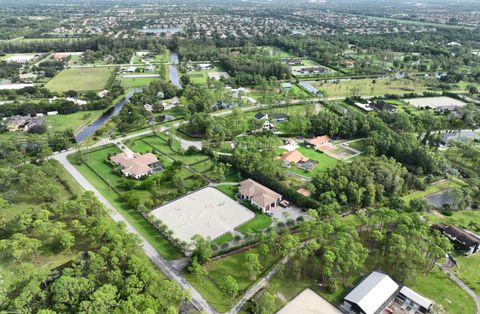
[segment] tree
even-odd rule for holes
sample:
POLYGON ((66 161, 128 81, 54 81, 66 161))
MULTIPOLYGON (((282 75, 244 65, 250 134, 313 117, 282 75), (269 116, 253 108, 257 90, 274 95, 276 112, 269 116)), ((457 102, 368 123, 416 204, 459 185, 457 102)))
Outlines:
POLYGON ((275 305, 276 298, 273 294, 267 291, 265 291, 260 297, 258 301, 259 311, 260 314, 271 314, 275 313, 276 309, 276 303, 275 305))
POLYGON ((248 270, 250 279, 252 280, 256 279, 259 274, 261 273, 262 269, 263 268, 261 263, 260 262, 258 255, 254 253, 250 253, 246 255, 246 258, 247 266, 248 270))
POLYGON ((239 289, 238 284, 236 280, 233 276, 229 275, 228 274, 225 278, 225 279, 221 285, 221 288, 226 297, 227 297, 232 301, 237 296, 239 289))
POLYGON ((199 281, 203 283, 206 276, 207 276, 207 272, 204 267, 200 264, 199 265, 197 256, 194 256, 192 259, 188 268, 189 272, 193 274, 197 281, 199 281))
POLYGON ((193 256, 197 258, 199 263, 203 265, 208 263, 210 260, 213 254, 212 243, 210 240, 206 240, 199 236, 195 239, 195 250, 193 256))

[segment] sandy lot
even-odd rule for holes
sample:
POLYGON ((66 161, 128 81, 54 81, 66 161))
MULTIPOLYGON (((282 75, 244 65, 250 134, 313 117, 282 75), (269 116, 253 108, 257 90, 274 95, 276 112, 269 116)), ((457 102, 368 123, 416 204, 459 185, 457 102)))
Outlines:
POLYGON ((192 243, 192 237, 196 235, 200 235, 205 238, 209 238, 214 239, 230 231, 232 231, 238 226, 254 218, 255 214, 251 211, 215 188, 207 187, 155 209, 151 213, 169 227, 174 233, 175 237, 188 243, 192 243))
POLYGON ((210 79, 220 80, 222 78, 228 79, 230 77, 228 73, 226 72, 208 72, 208 74, 207 74, 210 79))
POLYGON ((341 312, 331 304, 313 291, 309 289, 306 289, 302 292, 280 310, 277 314, 336 314, 341 314, 341 312))
POLYGON ((462 107, 466 105, 463 101, 448 97, 444 96, 439 96, 441 97, 427 97, 417 98, 405 99, 405 102, 417 108, 423 108, 425 107, 436 108, 448 106, 453 106, 462 107))

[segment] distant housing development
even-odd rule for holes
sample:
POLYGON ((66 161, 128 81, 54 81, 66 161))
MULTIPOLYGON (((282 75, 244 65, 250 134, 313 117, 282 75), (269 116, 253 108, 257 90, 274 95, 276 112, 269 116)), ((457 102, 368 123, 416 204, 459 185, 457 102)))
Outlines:
POLYGON ((264 213, 272 208, 277 206, 282 200, 282 195, 275 192, 253 180, 249 179, 239 182, 239 195, 240 199, 250 201, 251 204, 260 209, 264 212, 264 213))
POLYGON ((109 158, 113 163, 121 166, 123 175, 127 177, 132 177, 138 179, 146 175, 157 172, 163 169, 163 165, 160 163, 155 155, 151 153, 147 153, 142 155, 137 153, 131 154, 123 152, 109 158))

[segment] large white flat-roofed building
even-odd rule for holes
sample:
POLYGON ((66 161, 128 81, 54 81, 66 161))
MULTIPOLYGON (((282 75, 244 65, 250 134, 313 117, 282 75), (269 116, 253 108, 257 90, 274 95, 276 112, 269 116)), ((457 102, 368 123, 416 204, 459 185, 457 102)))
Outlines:
POLYGON ((291 301, 282 308, 277 314, 341 314, 341 312, 331 304, 313 291, 309 289, 306 289, 298 295, 291 301))
POLYGON ((173 231, 174 237, 189 244, 193 243, 192 238, 197 235, 207 238, 215 239, 228 232, 232 231, 238 226, 254 218, 256 214, 215 188, 211 187, 207 187, 187 195, 155 209, 150 213, 167 225, 169 229, 173 231))
POLYGON ((340 307, 340 308, 344 313, 355 314, 377 314, 382 312, 395 298, 400 286, 387 275, 379 272, 374 271, 362 280, 344 299, 340 307))
POLYGON ((247 179, 239 183, 239 195, 240 199, 248 200, 251 204, 265 212, 277 206, 282 199, 282 195, 273 191, 270 189, 251 179, 247 179))

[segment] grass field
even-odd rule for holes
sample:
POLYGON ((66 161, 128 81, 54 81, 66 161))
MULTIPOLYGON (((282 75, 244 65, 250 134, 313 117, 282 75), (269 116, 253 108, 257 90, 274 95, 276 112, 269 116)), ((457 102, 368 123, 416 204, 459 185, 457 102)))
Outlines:
POLYGON ((160 80, 160 78, 141 77, 137 78, 127 78, 123 77, 122 79, 121 77, 121 84, 125 89, 132 88, 140 87, 144 87, 148 86, 151 82, 160 80))
POLYGON ((349 147, 353 149, 357 150, 361 152, 365 152, 367 147, 367 140, 365 139, 361 139, 359 140, 351 141, 346 144, 349 147))
POLYGON ((301 146, 298 149, 299 152, 310 159, 317 161, 318 163, 312 170, 306 171, 296 167, 291 167, 289 170, 295 173, 309 177, 313 177, 314 175, 318 173, 334 167, 338 163, 337 159, 336 159, 318 151, 301 146))
POLYGON ((439 313, 462 314, 471 314, 476 313, 476 307, 472 298, 449 278, 449 277, 440 270, 435 267, 430 274, 426 277, 422 275, 418 276, 415 284, 412 288, 422 295, 432 300, 436 303, 435 311, 439 313))
POLYGON ((319 83, 319 82, 312 84, 328 97, 346 97, 355 95, 364 96, 382 96, 386 94, 397 94, 420 93, 428 90, 421 80, 395 79, 355 79, 348 81, 343 81, 335 83, 319 83))
MULTIPOLYGON (((184 274, 188 281, 204 296, 207 301, 221 313, 226 312, 234 304, 225 297, 219 287, 223 282, 226 276, 229 275, 233 276, 236 280, 240 290, 246 290, 256 279, 252 280, 249 277, 246 259, 246 255, 250 253, 254 253, 258 254, 258 249, 255 248, 248 251, 236 254, 213 261, 207 267, 208 276, 201 281, 198 280, 193 276, 185 271, 184 274)), ((270 255, 267 257, 260 257, 264 262, 264 271, 271 267, 279 257, 270 255)), ((258 278, 264 275, 262 274, 256 278, 258 278)))
POLYGON ((451 270, 468 286, 472 289, 478 294, 480 294, 480 274, 478 271, 478 266, 480 263, 480 255, 479 253, 469 256, 457 256, 456 258, 461 268, 452 268, 451 270))
POLYGON ((447 216, 440 214, 442 213, 434 212, 427 215, 429 221, 436 223, 442 223, 448 225, 452 224, 458 226, 463 227, 468 229, 468 225, 472 222, 480 225, 480 211, 468 210, 463 210, 461 211, 453 211, 451 216, 447 216))
POLYGON ((64 92, 70 90, 75 90, 80 92, 91 91, 99 91, 107 88, 113 79, 115 67, 99 67, 97 68, 68 68, 62 71, 49 81, 45 86, 52 92, 64 92))
POLYGON ((94 111, 81 111, 71 114, 65 115, 61 115, 45 116, 45 122, 49 131, 62 131, 70 128, 74 130, 74 132, 78 131, 85 126, 92 122, 98 118, 103 114, 103 110, 98 110, 94 111))

